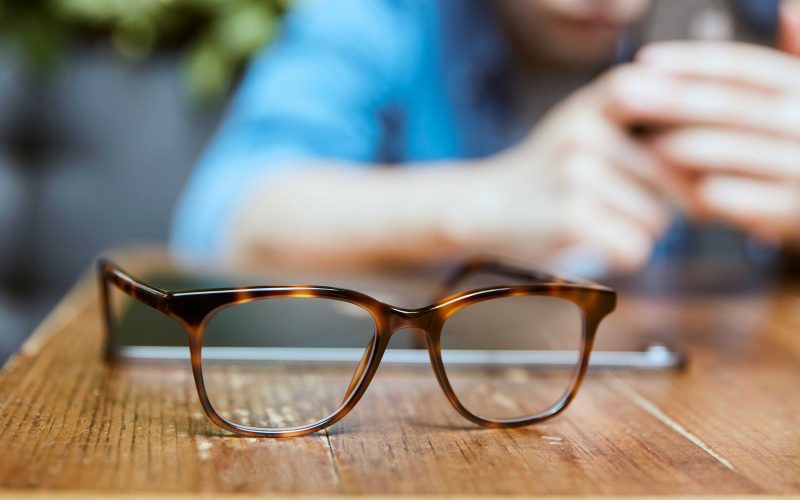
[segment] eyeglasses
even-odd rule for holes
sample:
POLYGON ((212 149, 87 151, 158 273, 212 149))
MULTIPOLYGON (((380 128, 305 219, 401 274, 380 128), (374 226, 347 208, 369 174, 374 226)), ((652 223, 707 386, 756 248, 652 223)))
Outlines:
POLYGON ((589 282, 575 282, 493 260, 477 259, 460 266, 444 283, 435 302, 422 308, 405 308, 388 305, 360 292, 331 287, 306 285, 268 286, 168 291, 136 279, 106 259, 98 262, 107 339, 114 335, 115 325, 111 295, 116 290, 178 321, 186 331, 194 380, 202 407, 209 418, 223 429, 246 436, 285 437, 309 434, 335 424, 355 407, 375 374, 393 334, 402 329, 423 330, 428 353, 437 380, 454 409, 471 422, 488 427, 517 427, 536 423, 559 414, 573 400, 585 375, 598 324, 615 308, 616 294, 612 289, 589 282), (337 352, 335 357, 309 367, 309 357, 293 358, 291 346, 300 341, 319 346, 311 352, 337 352), (470 278, 480 274, 496 276, 518 284, 485 287, 451 294, 470 278))

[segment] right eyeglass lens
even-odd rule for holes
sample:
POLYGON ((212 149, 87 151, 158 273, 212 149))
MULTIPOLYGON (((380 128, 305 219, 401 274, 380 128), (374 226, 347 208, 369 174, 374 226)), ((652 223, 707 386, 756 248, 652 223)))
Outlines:
POLYGON ((286 429, 313 424, 334 414, 349 398, 363 375, 370 357, 376 332, 375 322, 369 312, 360 306, 344 301, 312 297, 283 297, 258 300, 226 308, 213 315, 205 328, 201 353, 203 381, 210 403, 223 418, 235 424, 262 429, 286 429))
POLYGON ((562 400, 572 387, 577 376, 583 343, 584 321, 581 309, 572 302, 555 297, 526 295, 490 299, 467 306, 454 313, 444 324, 441 334, 441 352, 447 378, 458 399, 467 410, 477 416, 491 420, 505 420, 530 417, 544 413, 562 400))

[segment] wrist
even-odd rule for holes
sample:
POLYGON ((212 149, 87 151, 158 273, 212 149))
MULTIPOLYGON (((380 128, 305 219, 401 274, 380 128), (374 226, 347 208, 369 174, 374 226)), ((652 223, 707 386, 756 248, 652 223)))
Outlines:
POLYGON ((463 255, 482 253, 491 253, 526 258, 541 258, 559 242, 558 201, 546 175, 537 175, 537 170, 531 164, 534 160, 521 149, 507 151, 474 167, 467 176, 443 197, 441 210, 437 222, 437 230, 443 245, 456 249, 463 255))
POLYGON ((497 252, 513 234, 519 231, 515 220, 521 208, 512 206, 518 201, 517 188, 512 171, 496 158, 494 162, 484 161, 472 166, 457 182, 453 182, 451 187, 441 199, 441 208, 435 221, 438 238, 444 245, 465 255, 478 253, 497 252))

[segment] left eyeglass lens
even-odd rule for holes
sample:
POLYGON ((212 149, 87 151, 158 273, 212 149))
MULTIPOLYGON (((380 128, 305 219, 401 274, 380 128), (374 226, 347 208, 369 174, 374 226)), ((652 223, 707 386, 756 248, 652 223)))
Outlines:
POLYGON ((235 424, 257 428, 280 429, 309 425, 324 419, 333 414, 346 402, 363 374, 370 356, 376 332, 375 322, 367 310, 355 304, 326 298, 284 297, 264 299, 237 305, 221 310, 210 319, 204 332, 202 354, 202 374, 209 401, 222 417, 235 424))
POLYGON ((174 354, 179 357, 184 356, 188 358, 189 352, 186 334, 180 323, 125 293, 113 285, 109 285, 108 292, 110 319, 110 324, 113 334, 109 337, 111 351, 121 353, 124 357, 126 349, 141 347, 164 347, 175 349, 174 354))

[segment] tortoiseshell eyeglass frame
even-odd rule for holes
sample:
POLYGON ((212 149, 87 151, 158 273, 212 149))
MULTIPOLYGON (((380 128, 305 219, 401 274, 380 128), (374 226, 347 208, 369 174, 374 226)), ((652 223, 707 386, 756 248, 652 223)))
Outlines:
MULTIPOLYGON (((309 434, 333 425, 353 409, 365 392, 376 371, 393 333, 403 328, 418 328, 425 332, 430 359, 438 382, 451 404, 462 416, 478 425, 494 428, 511 428, 537 423, 561 413, 575 397, 587 370, 598 324, 616 308, 616 292, 597 283, 572 281, 487 258, 467 261, 447 279, 439 291, 440 299, 425 307, 409 309, 386 304, 362 293, 333 287, 309 285, 265 286, 195 290, 168 291, 136 279, 108 260, 101 259, 98 264, 107 341, 114 332, 109 295, 109 285, 113 285, 126 294, 180 322, 188 335, 192 371, 201 404, 208 417, 218 426, 234 433, 254 437, 288 437, 309 434), (203 379, 202 362, 202 347, 205 326, 214 314, 225 308, 258 300, 281 297, 322 298, 343 301, 359 306, 368 311, 375 323, 375 334, 368 345, 344 398, 338 409, 328 416, 309 425, 285 428, 260 428, 240 425, 226 420, 214 408, 207 395, 203 379), (537 414, 522 418, 499 420, 486 419, 471 413, 462 405, 449 382, 442 359, 440 339, 442 327, 447 319, 460 309, 482 301, 513 296, 544 296, 560 298, 575 304, 583 314, 582 344, 577 369, 570 386, 561 398, 549 408, 537 414), (495 286, 471 290, 463 293, 451 294, 462 281, 475 273, 489 273, 527 284, 495 286)), ((105 354, 110 358, 108 346, 105 354)))

